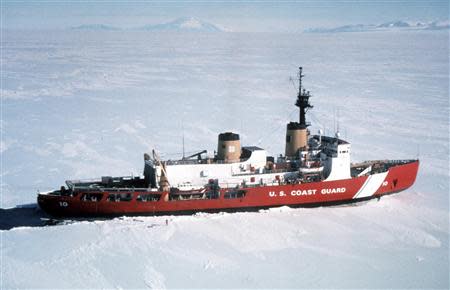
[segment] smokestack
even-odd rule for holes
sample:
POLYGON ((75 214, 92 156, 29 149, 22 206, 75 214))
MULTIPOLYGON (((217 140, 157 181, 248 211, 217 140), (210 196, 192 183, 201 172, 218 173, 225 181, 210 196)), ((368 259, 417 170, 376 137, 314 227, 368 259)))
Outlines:
POLYGON ((218 142, 217 159, 225 161, 226 163, 230 163, 239 162, 241 154, 241 147, 239 135, 231 132, 228 132, 219 134, 218 138, 218 142))

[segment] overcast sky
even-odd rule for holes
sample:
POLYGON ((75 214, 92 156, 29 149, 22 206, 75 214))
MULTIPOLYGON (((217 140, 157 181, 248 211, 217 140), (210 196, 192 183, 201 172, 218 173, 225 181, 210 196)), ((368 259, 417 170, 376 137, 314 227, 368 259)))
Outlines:
POLYGON ((136 1, 37 1, 29 0, 27 1, 2 1, 2 18, 3 28, 12 29, 34 28, 47 29, 61 29, 86 24, 103 24, 126 28, 171 21, 179 17, 195 17, 224 27, 236 31, 271 31, 294 32, 313 27, 328 27, 349 24, 375 24, 395 20, 418 21, 446 21, 449 17, 449 0, 421 1, 386 0, 374 1, 228 1, 136 1))

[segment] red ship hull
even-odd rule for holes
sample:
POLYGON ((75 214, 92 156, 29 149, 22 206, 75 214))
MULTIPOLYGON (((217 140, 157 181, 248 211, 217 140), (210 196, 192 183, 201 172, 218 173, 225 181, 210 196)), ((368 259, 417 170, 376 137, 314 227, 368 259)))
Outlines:
POLYGON ((156 192, 162 196, 158 201, 137 201, 138 195, 144 192, 135 191, 131 192, 132 198, 128 201, 112 202, 107 199, 109 193, 104 191, 98 193, 102 196, 99 200, 93 201, 82 200, 79 194, 75 196, 68 196, 45 194, 38 194, 38 204, 46 212, 57 217, 84 217, 101 216, 146 215, 183 214, 197 212, 210 212, 248 210, 281 206, 309 206, 330 205, 354 202, 378 197, 407 189, 414 183, 418 171, 419 161, 415 160, 408 163, 390 167, 387 172, 341 180, 270 186, 249 187, 240 189, 245 192, 244 196, 232 198, 225 198, 226 189, 221 189, 219 197, 212 199, 198 199, 172 200, 168 198, 169 192, 156 192))

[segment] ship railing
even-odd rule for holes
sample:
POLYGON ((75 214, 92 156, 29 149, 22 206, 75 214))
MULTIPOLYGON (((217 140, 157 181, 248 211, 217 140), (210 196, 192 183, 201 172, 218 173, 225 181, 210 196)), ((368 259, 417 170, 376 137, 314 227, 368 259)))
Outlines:
POLYGON ((89 186, 75 186, 71 187, 72 190, 77 191, 99 191, 106 192, 120 192, 124 191, 129 192, 140 191, 138 192, 145 191, 153 191, 149 188, 128 187, 106 187, 99 185, 93 185, 89 186))
POLYGON ((390 160, 386 161, 389 163, 396 164, 405 164, 410 163, 418 160, 416 159, 403 159, 399 160, 390 160))
POLYGON ((69 188, 76 186, 79 187, 86 187, 91 186, 100 185, 104 184, 105 180, 104 180, 106 177, 106 180, 117 183, 122 181, 131 180, 140 176, 136 176, 132 175, 130 176, 126 176, 114 177, 106 176, 99 178, 86 179, 70 180, 66 180, 66 183, 69 188))
POLYGON ((94 178, 90 179, 83 179, 71 180, 67 180, 66 183, 74 184, 87 183, 94 183, 101 182, 101 178, 94 178))
POLYGON ((256 170, 253 172, 238 173, 232 175, 234 176, 244 176, 255 175, 266 174, 270 174, 281 173, 290 172, 289 170, 285 169, 274 169, 270 170, 264 169, 264 170, 260 172, 257 170, 256 170))
POLYGON ((168 160, 164 162, 166 163, 164 164, 169 165, 183 165, 198 164, 202 164, 202 160, 168 160))
POLYGON ((186 165, 205 164, 224 164, 239 163, 244 162, 249 159, 247 158, 240 158, 242 159, 237 159, 233 162, 229 162, 224 160, 221 160, 209 159, 210 163, 208 163, 208 159, 194 160, 169 160, 165 161, 166 166, 167 165, 186 165))
POLYGON ((283 181, 278 181, 274 180, 273 182, 267 182, 261 183, 259 182, 253 183, 233 182, 219 183, 220 188, 222 189, 229 190, 245 188, 254 188, 268 186, 272 186, 285 184, 285 182, 283 181))
POLYGON ((236 163, 240 163, 244 162, 248 160, 248 158, 240 158, 242 159, 237 159, 233 162, 231 162, 223 160, 215 160, 214 163, 217 164, 227 164, 236 163))
MULTIPOLYGON (((102 183, 102 179, 100 176, 100 178, 82 179, 70 180, 66 180, 66 184, 68 183, 73 184, 77 184, 102 183)), ((123 180, 132 179, 139 176, 135 176, 131 175, 129 176, 111 177, 110 178, 113 180, 117 180, 121 179, 123 180)), ((109 176, 107 177, 109 178, 109 176)))
POLYGON ((387 160, 374 160, 366 161, 358 163, 352 163, 351 165, 352 167, 369 166, 375 164, 381 164, 398 165, 410 163, 416 161, 415 159, 403 159, 393 160, 389 160, 385 159, 387 160))
POLYGON ((353 173, 353 175, 355 175, 359 176, 363 174, 372 174, 385 172, 398 165, 402 165, 410 163, 415 161, 417 160, 409 159, 405 159, 401 160, 375 160, 367 161, 359 163, 352 163, 351 165, 351 169, 353 173), (365 169, 358 172, 358 169, 362 169, 360 168, 365 168, 365 169), (365 171, 368 170, 368 172, 364 173, 363 172, 365 171))

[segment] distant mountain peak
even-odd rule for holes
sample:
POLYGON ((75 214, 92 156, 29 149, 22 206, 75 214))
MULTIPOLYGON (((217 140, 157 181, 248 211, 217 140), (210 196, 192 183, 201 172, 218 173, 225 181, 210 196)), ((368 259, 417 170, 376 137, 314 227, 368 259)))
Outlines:
POLYGON ((179 24, 179 26, 185 28, 189 28, 198 29, 202 27, 202 21, 199 20, 193 17, 189 17, 187 18, 180 18, 174 21, 174 22, 179 24))
POLYGON ((150 25, 146 25, 140 28, 144 30, 167 31, 189 31, 218 32, 225 31, 216 25, 193 17, 181 17, 169 22, 158 24, 150 25))

